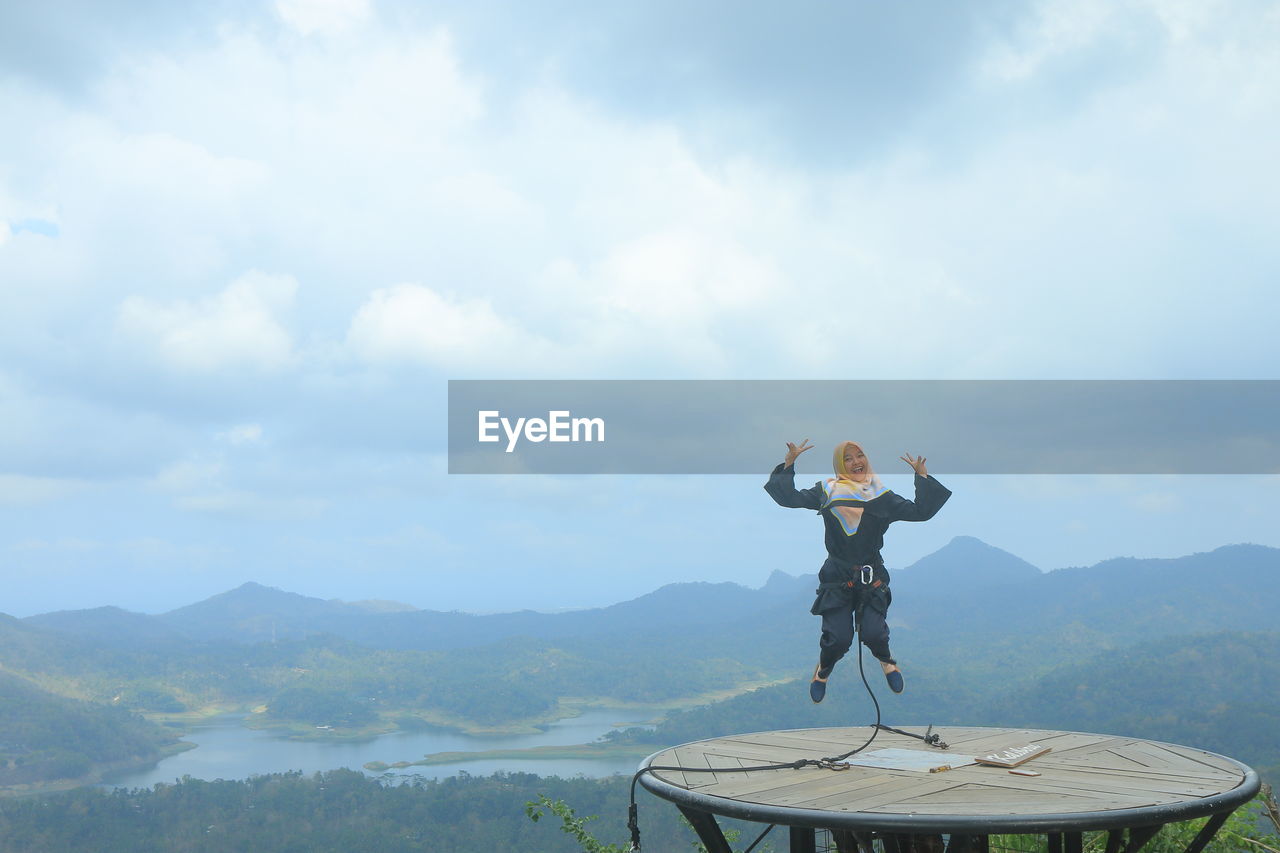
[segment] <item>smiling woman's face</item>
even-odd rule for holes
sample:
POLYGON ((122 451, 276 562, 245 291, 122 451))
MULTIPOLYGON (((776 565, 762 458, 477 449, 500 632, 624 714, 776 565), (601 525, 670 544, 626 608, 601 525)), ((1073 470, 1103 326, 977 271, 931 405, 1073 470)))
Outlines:
POLYGON ((868 476, 867 471, 867 462, 865 454, 856 445, 848 445, 845 450, 843 457, 844 469, 851 479, 857 482, 865 482, 868 476))

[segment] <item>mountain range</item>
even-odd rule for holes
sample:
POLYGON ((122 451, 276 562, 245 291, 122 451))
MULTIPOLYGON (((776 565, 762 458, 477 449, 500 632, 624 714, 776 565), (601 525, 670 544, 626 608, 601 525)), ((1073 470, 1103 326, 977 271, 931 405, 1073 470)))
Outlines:
MULTIPOLYGON (((894 573, 891 623, 900 633, 927 630, 953 636, 989 632, 997 622, 1000 634, 1038 633, 1048 626, 1075 625, 1082 631, 1134 638, 1226 630, 1273 630, 1280 622, 1280 550, 1256 545, 1230 545, 1209 552, 1168 559, 1115 558, 1090 566, 1043 572, 1012 554, 971 537, 958 537, 938 551, 894 573)), ((558 639, 685 629, 716 632, 744 622, 805 624, 817 576, 775 573, 756 590, 731 583, 675 583, 638 598, 606 607, 550 614, 531 611, 481 615, 324 600, 251 583, 160 615, 139 614, 112 607, 46 613, 21 620, 27 625, 79 636, 111 646, 133 647, 181 641, 229 641, 246 644, 331 636, 372 648, 438 650, 472 647, 515 637, 558 639)))
MULTIPOLYGON (((681 583, 608 607, 554 614, 527 612, 485 615, 407 609, 394 603, 328 601, 251 583, 167 613, 152 616, 109 607, 16 618, 0 614, 0 668, 9 702, 0 702, 0 766, 42 779, 92 776, 120 760, 153 760, 174 736, 128 712, 143 712, 155 719, 225 708, 266 709, 261 718, 310 730, 356 701, 377 732, 426 723, 499 726, 554 717, 564 699, 685 704, 809 674, 816 651, 817 620, 808 614, 817 577, 776 572, 758 590, 727 583, 681 583), (63 721, 85 735, 66 750, 63 721)), ((1252 660, 1260 674, 1280 638, 1280 549, 1238 544, 1174 559, 1121 559, 1045 573, 1013 555, 971 537, 962 537, 893 575, 892 645, 913 686, 898 710, 939 722, 954 715, 1124 729, 1144 726, 1148 708, 1184 709, 1167 731, 1207 738, 1194 719, 1239 733, 1241 754, 1275 766, 1280 746, 1261 740, 1276 712, 1251 711, 1268 692, 1270 676, 1233 675, 1236 661, 1252 660), (1177 704, 1181 675, 1195 671, 1198 698, 1177 704), (1045 712, 1045 702, 1063 710, 1060 719, 1045 712), (1204 667, 1205 654, 1229 658, 1204 667)), ((716 729, 754 730, 768 718, 767 702, 789 715, 811 706, 795 702, 795 683, 772 691, 712 706, 716 729)), ((845 695, 858 672, 841 665, 836 694, 845 695)))

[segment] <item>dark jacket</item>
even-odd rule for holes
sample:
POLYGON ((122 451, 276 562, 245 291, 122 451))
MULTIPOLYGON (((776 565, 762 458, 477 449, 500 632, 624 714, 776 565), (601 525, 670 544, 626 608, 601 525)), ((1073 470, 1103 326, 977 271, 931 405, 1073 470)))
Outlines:
MULTIPOLYGON (((869 501, 843 497, 830 500, 823 480, 806 490, 796 490, 794 483, 794 468, 779 464, 772 472, 764 488, 779 506, 810 509, 820 513, 823 519, 828 557, 819 573, 819 579, 822 584, 841 582, 851 579, 856 568, 865 565, 884 568, 880 553, 887 527, 895 521, 924 521, 933 517, 952 493, 931 476, 914 478, 915 501, 907 500, 888 489, 869 501), (854 531, 850 532, 835 511, 838 506, 860 507, 863 511, 854 531)), ((843 589, 821 589, 811 611, 815 614, 848 604, 850 597, 843 589)))

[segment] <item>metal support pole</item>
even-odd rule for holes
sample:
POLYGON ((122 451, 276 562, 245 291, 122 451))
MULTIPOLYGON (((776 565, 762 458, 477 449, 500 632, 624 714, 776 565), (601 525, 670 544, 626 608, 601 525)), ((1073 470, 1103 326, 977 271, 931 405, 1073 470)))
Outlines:
POLYGON ((1066 853, 1083 853, 1083 832, 1070 832, 1065 834, 1065 849, 1066 853))
POLYGON ((730 847, 713 815, 709 813, 687 807, 679 804, 678 808, 694 829, 703 845, 709 853, 734 853, 730 847))
POLYGON ((859 848, 857 840, 853 832, 846 830, 831 830, 831 837, 836 846, 837 853, 859 853, 859 848))
POLYGON ((1105 853, 1120 853, 1124 843, 1124 831, 1121 829, 1112 829, 1108 833, 1105 853))
POLYGON ((1212 816, 1186 849, 1185 853, 1200 853, 1208 843, 1225 823, 1235 809, 1221 812, 1212 816))
POLYGON ((1124 853, 1138 853, 1142 847, 1158 834, 1161 828, 1160 824, 1155 826, 1134 827, 1129 830, 1128 836, 1128 840, 1124 848, 1124 853))
POLYGON ((790 831, 789 853, 816 853, 816 834, 814 828, 791 826, 790 831))
POLYGON ((985 835, 959 834, 951 834, 946 849, 946 853, 988 853, 989 847, 989 836, 985 835))
POLYGON ((1061 833, 1047 833, 1047 853, 1062 853, 1062 837, 1061 833))

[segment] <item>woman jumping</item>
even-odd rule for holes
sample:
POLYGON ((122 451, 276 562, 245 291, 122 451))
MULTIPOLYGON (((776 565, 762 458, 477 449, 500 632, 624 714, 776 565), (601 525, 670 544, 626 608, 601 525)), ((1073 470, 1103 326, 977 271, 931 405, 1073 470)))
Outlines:
POLYGON ((830 671, 852 646, 856 617, 860 640, 880 662, 891 690, 900 694, 904 688, 903 676, 889 650, 886 614, 892 600, 888 574, 880 554, 886 529, 894 521, 924 521, 933 517, 952 493, 927 473, 924 457, 900 456, 914 471, 915 502, 910 501, 885 488, 872 469, 860 445, 849 440, 836 446, 833 462, 836 476, 801 492, 794 487, 794 462, 799 455, 813 447, 805 440, 798 446, 789 442, 785 461, 774 468, 764 489, 781 506, 819 511, 823 519, 828 556, 820 571, 817 597, 810 613, 822 616, 820 659, 810 684, 810 696, 815 703, 823 701, 830 671))

